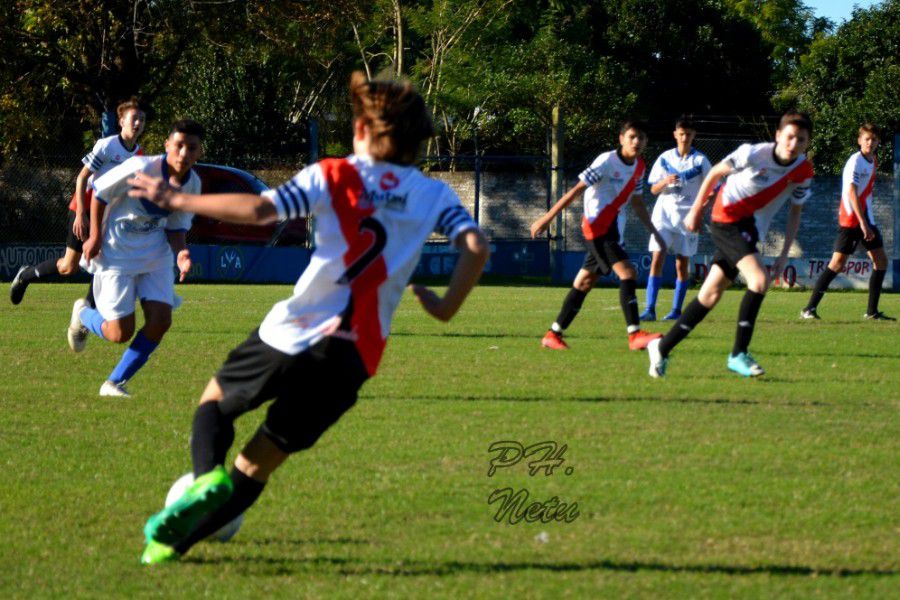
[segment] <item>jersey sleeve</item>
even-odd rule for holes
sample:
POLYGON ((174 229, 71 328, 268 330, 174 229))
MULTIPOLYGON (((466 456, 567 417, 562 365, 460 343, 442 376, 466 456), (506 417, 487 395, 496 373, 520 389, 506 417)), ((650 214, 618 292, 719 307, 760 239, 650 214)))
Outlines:
POLYGON ((858 194, 865 185, 862 175, 857 167, 858 163, 857 156, 855 153, 846 163, 842 175, 842 180, 843 194, 847 194, 851 186, 854 186, 857 193, 858 194))
POLYGON ((132 157, 108 172, 93 182, 92 187, 94 192, 93 199, 99 201, 104 204, 108 204, 112 201, 125 196, 130 187, 127 181, 132 175, 143 167, 149 162, 146 158, 140 157, 132 157))
POLYGON ((187 232, 190 228, 194 214, 192 213, 180 211, 176 211, 168 215, 165 228, 166 232, 187 232))
POLYGON ((745 169, 749 164, 753 149, 753 144, 743 144, 726 157, 723 161, 730 166, 733 170, 738 171, 745 169))
POLYGON ((320 166, 316 164, 307 167, 299 172, 291 179, 277 188, 264 191, 261 195, 272 200, 276 208, 279 221, 284 221, 301 218, 316 214, 318 208, 328 193, 328 187, 320 166))
POLYGON ((437 234, 445 236, 453 242, 462 232, 478 229, 478 225, 469 213, 462 205, 458 196, 449 186, 443 185, 443 190, 441 194, 439 204, 441 208, 438 217, 434 230, 437 234))
POLYGON ((666 174, 663 165, 664 158, 661 154, 655 161, 650 171, 648 179, 648 184, 651 186, 655 185, 664 178, 666 174))
POLYGON ((83 157, 81 162, 93 172, 97 172, 107 160, 106 151, 108 145, 107 138, 104 138, 97 141, 90 152, 89 152, 83 157))
POLYGON ((601 154, 583 171, 578 176, 579 180, 589 186, 597 184, 602 180, 605 173, 605 168, 608 158, 608 154, 601 154))

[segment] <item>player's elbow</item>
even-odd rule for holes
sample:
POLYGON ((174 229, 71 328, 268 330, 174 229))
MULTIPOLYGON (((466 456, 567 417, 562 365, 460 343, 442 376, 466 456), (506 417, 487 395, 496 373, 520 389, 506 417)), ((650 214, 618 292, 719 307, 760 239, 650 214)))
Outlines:
POLYGON ((277 212, 273 203, 261 197, 255 205, 251 218, 253 223, 261 225, 266 225, 271 224, 277 221, 277 212))

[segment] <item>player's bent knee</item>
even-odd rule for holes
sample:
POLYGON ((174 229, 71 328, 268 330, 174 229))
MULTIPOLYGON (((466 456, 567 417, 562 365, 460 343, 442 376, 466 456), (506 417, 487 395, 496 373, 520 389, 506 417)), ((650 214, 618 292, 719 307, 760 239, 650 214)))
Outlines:
POLYGON ((60 275, 65 277, 70 276, 77 272, 79 268, 77 264, 66 262, 60 261, 57 265, 57 269, 60 275))
POLYGON ((207 402, 219 402, 223 400, 224 395, 220 385, 215 377, 212 377, 201 395, 200 404, 207 402))

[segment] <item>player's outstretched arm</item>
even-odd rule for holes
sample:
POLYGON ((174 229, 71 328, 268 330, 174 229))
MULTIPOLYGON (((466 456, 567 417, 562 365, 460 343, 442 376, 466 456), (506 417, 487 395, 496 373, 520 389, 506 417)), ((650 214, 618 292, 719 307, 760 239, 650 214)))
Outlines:
POLYGON ((76 210, 76 218, 73 227, 73 233, 77 239, 85 241, 91 232, 85 228, 86 217, 91 215, 84 215, 84 199, 86 191, 88 178, 91 176, 92 172, 88 166, 84 166, 77 177, 75 190, 76 210))
POLYGON ((535 238, 540 234, 546 231, 553 219, 579 196, 583 193, 587 186, 584 182, 580 181, 577 184, 568 190, 546 214, 531 224, 530 229, 531 237, 535 238))
POLYGON ((489 244, 483 233, 479 230, 469 230, 457 236, 456 245, 460 252, 460 258, 453 272, 448 288, 443 297, 438 296, 435 292, 424 286, 418 285, 412 285, 409 289, 414 293, 426 312, 441 321, 449 321, 457 312, 479 279, 490 254, 489 244))
POLYGON ((720 179, 729 175, 733 170, 730 164, 726 161, 722 161, 714 166, 707 175, 699 189, 693 205, 684 220, 685 227, 690 231, 695 233, 699 231, 703 210, 712 195, 713 191, 720 179))
POLYGON ((167 210, 177 210, 193 213, 228 222, 246 224, 268 224, 277 221, 277 212, 273 202, 267 198, 253 194, 238 193, 197 195, 178 192, 160 178, 154 177, 139 172, 127 182, 133 187, 128 194, 133 197, 142 197, 167 210))

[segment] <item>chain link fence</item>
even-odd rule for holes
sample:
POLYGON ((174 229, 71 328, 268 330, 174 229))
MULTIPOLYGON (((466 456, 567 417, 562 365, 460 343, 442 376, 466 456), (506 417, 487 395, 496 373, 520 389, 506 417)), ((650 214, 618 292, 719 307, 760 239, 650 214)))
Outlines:
MULTIPOLYGON (((425 157, 420 165, 431 176, 446 182, 454 189, 490 237, 495 240, 529 240, 529 227, 555 200, 551 195, 551 177, 554 167, 547 155, 530 156, 477 156, 425 157)), ((66 237, 67 206, 72 196, 85 148, 75 145, 36 157, 9 157, 0 167, 0 244, 62 245, 66 237)), ((794 255, 829 256, 835 233, 837 205, 840 194, 840 176, 821 176, 816 178, 812 197, 806 205, 800 232, 793 251, 794 255)), ((273 187, 288 179, 302 166, 293 159, 254 156, 236 160, 230 166, 246 170, 273 187)), ((879 176, 874 192, 876 221, 880 227, 889 257, 894 255, 894 209, 892 181, 889 176, 879 176)), ((560 249, 580 251, 583 247, 580 225, 582 213, 581 202, 575 202, 564 212, 562 236, 558 241, 560 249)), ((695 147, 706 154, 714 165, 741 144, 750 139, 695 139, 695 147)), ((625 247, 632 252, 647 251, 648 233, 628 209, 625 247)), ((562 191, 576 183, 578 174, 594 157, 569 157, 566 164, 556 167, 563 176, 562 191)), ((763 254, 774 254, 780 250, 787 211, 781 210, 763 245, 763 254)), ((652 142, 643 156, 649 168, 659 154, 675 144, 671 142, 652 142)), ((713 250, 709 237, 701 234, 699 254, 711 254, 713 250)), ((655 199, 647 198, 650 210, 655 199)))

